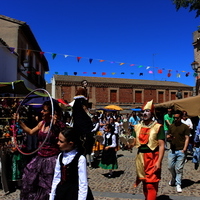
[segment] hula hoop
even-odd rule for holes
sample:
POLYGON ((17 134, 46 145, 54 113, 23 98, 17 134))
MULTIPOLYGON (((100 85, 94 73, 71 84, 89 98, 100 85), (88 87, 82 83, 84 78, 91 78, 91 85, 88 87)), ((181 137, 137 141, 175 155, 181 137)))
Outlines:
POLYGON ((16 116, 19 112, 19 109, 23 104, 26 99, 27 98, 32 94, 37 91, 41 91, 45 92, 48 96, 51 102, 52 114, 51 112, 52 118, 50 122, 49 129, 49 131, 47 133, 45 138, 41 145, 35 150, 31 152, 27 153, 22 151, 17 143, 17 136, 15 126, 16 128, 16 120, 14 120, 13 125, 12 131, 13 131, 14 144, 17 149, 21 154, 26 155, 31 155, 35 153, 40 150, 45 143, 48 138, 49 137, 53 122, 54 109, 53 102, 52 98, 47 90, 40 88, 38 89, 36 89, 30 92, 23 100, 18 107, 16 112, 16 116))

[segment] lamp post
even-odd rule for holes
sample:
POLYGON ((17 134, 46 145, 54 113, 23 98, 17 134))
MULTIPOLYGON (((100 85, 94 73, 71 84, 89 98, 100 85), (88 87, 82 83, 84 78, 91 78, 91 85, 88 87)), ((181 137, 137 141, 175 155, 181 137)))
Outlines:
POLYGON ((195 61, 191 63, 191 66, 195 73, 195 79, 196 77, 195 85, 195 89, 193 93, 193 97, 195 93, 196 91, 196 95, 198 95, 200 84, 200 79, 199 75, 200 71, 197 70, 200 68, 200 67, 198 62, 196 61, 195 61))

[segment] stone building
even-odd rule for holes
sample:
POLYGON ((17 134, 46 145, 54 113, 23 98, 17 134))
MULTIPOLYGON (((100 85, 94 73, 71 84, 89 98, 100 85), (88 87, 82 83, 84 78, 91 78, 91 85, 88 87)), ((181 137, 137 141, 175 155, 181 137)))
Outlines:
POLYGON ((160 103, 171 100, 177 99, 176 95, 179 89, 180 90, 184 99, 191 96, 193 88, 190 86, 178 82, 160 81, 146 80, 132 79, 110 78, 94 77, 72 76, 60 75, 55 75, 52 79, 52 83, 46 87, 51 91, 52 97, 58 99, 62 99, 71 102, 76 93, 77 88, 81 86, 81 81, 85 79, 88 81, 89 102, 92 109, 96 109, 101 108, 109 104, 115 104, 120 106, 124 109, 128 109, 137 107, 141 107, 143 103, 149 100, 154 99, 154 103, 160 103))
POLYGON ((46 88, 46 83, 44 77, 45 71, 49 71, 48 63, 44 55, 39 52, 43 52, 42 51, 34 35, 29 26, 26 22, 20 21, 0 14, 0 45, 1 49, 0 53, 2 54, 3 59, 1 59, 0 68, 0 73, 4 75, 3 80, 0 81, 7 81, 7 82, 19 80, 23 80, 26 86, 32 89, 39 88, 46 88), (12 51, 16 55, 17 62, 11 64, 9 60, 14 56, 12 55, 8 55, 8 49, 12 51), (5 66, 9 66, 9 72, 7 73, 8 70, 5 70, 5 66), (12 81, 11 78, 11 71, 12 73, 12 81), (29 64, 26 67, 25 64, 29 64), (4 56, 6 52, 6 57, 4 56))
POLYGON ((192 67, 194 68, 194 72, 196 72, 196 89, 195 87, 196 94, 197 96, 200 92, 200 27, 198 31, 193 32, 193 40, 194 56, 194 62, 190 65, 194 65, 192 67))

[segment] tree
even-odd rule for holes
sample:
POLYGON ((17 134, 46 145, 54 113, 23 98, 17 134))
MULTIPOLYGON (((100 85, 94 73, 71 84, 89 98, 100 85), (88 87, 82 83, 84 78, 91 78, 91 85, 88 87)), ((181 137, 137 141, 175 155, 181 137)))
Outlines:
POLYGON ((172 3, 176 5, 176 9, 178 10, 182 7, 184 8, 188 8, 189 6, 189 11, 196 11, 196 17, 199 17, 200 15, 200 0, 171 0, 174 2, 172 3))

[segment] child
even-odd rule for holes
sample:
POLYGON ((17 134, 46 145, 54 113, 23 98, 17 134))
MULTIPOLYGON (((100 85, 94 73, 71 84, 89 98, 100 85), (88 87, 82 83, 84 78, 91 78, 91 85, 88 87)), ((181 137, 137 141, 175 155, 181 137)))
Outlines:
POLYGON ((75 133, 73 128, 67 128, 59 134, 58 140, 58 144, 61 151, 62 151, 57 158, 52 187, 49 200, 92 200, 94 199, 90 189, 88 186, 86 166, 86 160, 84 156, 80 152, 80 141, 75 133))
POLYGON ((117 169, 118 167, 116 153, 116 149, 115 149, 117 146, 116 135, 114 134, 114 130, 111 124, 107 124, 105 127, 104 141, 103 142, 104 148, 102 154, 102 158, 100 163, 99 166, 104 169, 109 169, 108 179, 113 177, 113 169, 117 169))

